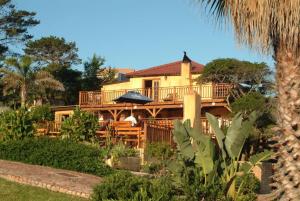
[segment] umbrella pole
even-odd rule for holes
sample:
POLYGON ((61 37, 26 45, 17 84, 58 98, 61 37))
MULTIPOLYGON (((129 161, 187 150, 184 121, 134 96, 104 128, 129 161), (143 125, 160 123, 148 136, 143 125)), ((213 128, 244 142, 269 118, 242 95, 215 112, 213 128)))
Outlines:
POLYGON ((133 103, 130 105, 132 105, 131 110, 131 116, 133 116, 133 103))

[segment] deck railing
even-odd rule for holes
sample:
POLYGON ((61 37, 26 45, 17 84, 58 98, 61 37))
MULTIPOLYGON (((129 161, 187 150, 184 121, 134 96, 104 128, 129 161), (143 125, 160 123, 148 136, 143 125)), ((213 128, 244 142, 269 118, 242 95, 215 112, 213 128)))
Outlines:
POLYGON ((166 126, 154 123, 145 123, 144 126, 144 137, 145 141, 144 145, 146 146, 147 144, 156 143, 163 143, 171 145, 173 147, 177 146, 176 145, 173 139, 173 135, 172 132, 173 128, 171 127, 166 126))
MULTIPOLYGON (((160 118, 152 119, 146 119, 143 121, 147 124, 156 125, 160 125, 160 126, 173 128, 173 121, 177 119, 182 120, 182 117, 177 117, 179 118, 169 118, 163 119, 165 118, 158 119, 160 118)), ((200 121, 202 133, 206 134, 211 135, 213 134, 213 130, 207 119, 208 118, 202 117, 201 116, 200 121)), ((219 123, 219 126, 222 128, 228 127, 229 126, 231 122, 229 119, 225 118, 220 118, 218 119, 219 123)))
MULTIPOLYGON (((149 143, 165 143, 175 147, 175 144, 173 140, 173 123, 175 119, 182 119, 182 117, 177 118, 167 119, 144 119, 143 129, 140 127, 131 127, 130 122, 112 122, 109 127, 105 124, 109 122, 101 122, 99 130, 96 132, 99 137, 105 138, 109 131, 108 129, 112 128, 112 133, 118 137, 122 136, 131 136, 131 138, 120 138, 124 141, 131 141, 135 143, 139 148, 143 144, 145 145, 149 143), (104 130, 100 129, 104 126, 104 130), (125 125, 124 123, 129 124, 125 125)), ((38 127, 44 135, 59 136, 61 129, 61 122, 56 122, 50 121, 39 125, 38 127)), ((213 131, 207 119, 203 117, 200 120, 202 132, 203 133, 214 137, 213 131)), ((230 125, 230 120, 221 118, 219 120, 219 126, 224 128, 230 125)))
POLYGON ((171 102, 182 101, 185 94, 188 94, 191 90, 195 91, 201 95, 202 100, 219 99, 223 99, 227 97, 232 86, 228 84, 202 84, 204 85, 191 86, 193 87, 187 86, 168 87, 150 88, 139 88, 127 90, 117 90, 107 91, 105 90, 101 92, 99 91, 81 91, 79 94, 79 104, 82 106, 99 106, 107 104, 113 104, 114 102, 113 100, 124 94, 128 91, 133 90, 131 91, 136 91, 148 97, 153 100, 153 103, 164 102, 171 102))
MULTIPOLYGON (((173 123, 175 119, 179 119, 181 118, 176 118, 174 119, 152 119, 144 120, 144 130, 145 140, 146 144, 157 143, 165 143, 170 145, 173 147, 177 146, 176 145, 173 139, 173 123)), ((211 126, 206 118, 201 118, 200 121, 202 132, 202 133, 210 136, 214 139, 214 134, 213 130, 211 126)), ((230 124, 230 120, 222 118, 223 119, 219 119, 219 126, 222 128, 228 127, 230 124)))

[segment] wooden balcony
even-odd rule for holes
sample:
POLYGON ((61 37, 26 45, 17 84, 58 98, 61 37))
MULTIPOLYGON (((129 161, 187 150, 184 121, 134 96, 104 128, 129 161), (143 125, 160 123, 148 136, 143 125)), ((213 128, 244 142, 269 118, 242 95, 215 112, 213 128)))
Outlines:
MULTIPOLYGON (((191 91, 190 86, 180 86, 176 87, 170 87, 148 88, 141 88, 124 90, 102 91, 81 91, 79 94, 79 106, 90 106, 94 107, 112 104, 116 104, 113 100, 124 94, 128 91, 136 91, 148 97, 153 100, 152 104, 179 102, 183 101, 183 96, 191 91)), ((203 102, 204 101, 223 100, 227 97, 232 86, 228 84, 203 84, 205 85, 192 86, 192 90, 200 94, 203 102)))

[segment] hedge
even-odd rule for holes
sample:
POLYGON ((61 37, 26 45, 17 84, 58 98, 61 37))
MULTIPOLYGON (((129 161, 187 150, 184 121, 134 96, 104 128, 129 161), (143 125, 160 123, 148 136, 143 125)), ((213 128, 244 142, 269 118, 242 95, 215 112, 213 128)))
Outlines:
POLYGON ((104 150, 99 149, 91 146, 77 143, 65 140, 53 139, 44 137, 46 138, 34 138, 21 140, 1 142, 0 145, 0 159, 7 160, 17 161, 36 165, 40 165, 63 169, 71 170, 80 172, 93 174, 99 176, 104 176, 112 173, 112 169, 104 164, 103 159, 105 154, 104 150))

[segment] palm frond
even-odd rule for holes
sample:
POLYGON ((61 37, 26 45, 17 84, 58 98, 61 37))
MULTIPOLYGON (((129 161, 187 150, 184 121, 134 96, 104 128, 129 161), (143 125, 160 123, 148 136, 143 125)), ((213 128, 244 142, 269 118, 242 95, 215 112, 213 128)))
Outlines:
POLYGON ((7 68, 0 68, 0 74, 3 74, 5 77, 7 75, 16 77, 17 79, 21 79, 22 77, 20 74, 7 68))
POLYGON ((59 91, 64 91, 65 89, 63 84, 57 80, 53 79, 55 78, 47 77, 49 78, 45 78, 37 79, 35 80, 35 84, 41 87, 42 88, 47 89, 51 89, 59 91))
POLYGON ((14 76, 10 75, 7 75, 2 78, 3 88, 3 92, 5 96, 9 90, 14 89, 19 89, 22 84, 22 80, 21 80, 14 76))
POLYGON ((40 79, 49 78, 53 78, 54 80, 54 76, 49 72, 44 70, 40 70, 36 72, 35 75, 35 79, 40 79))

